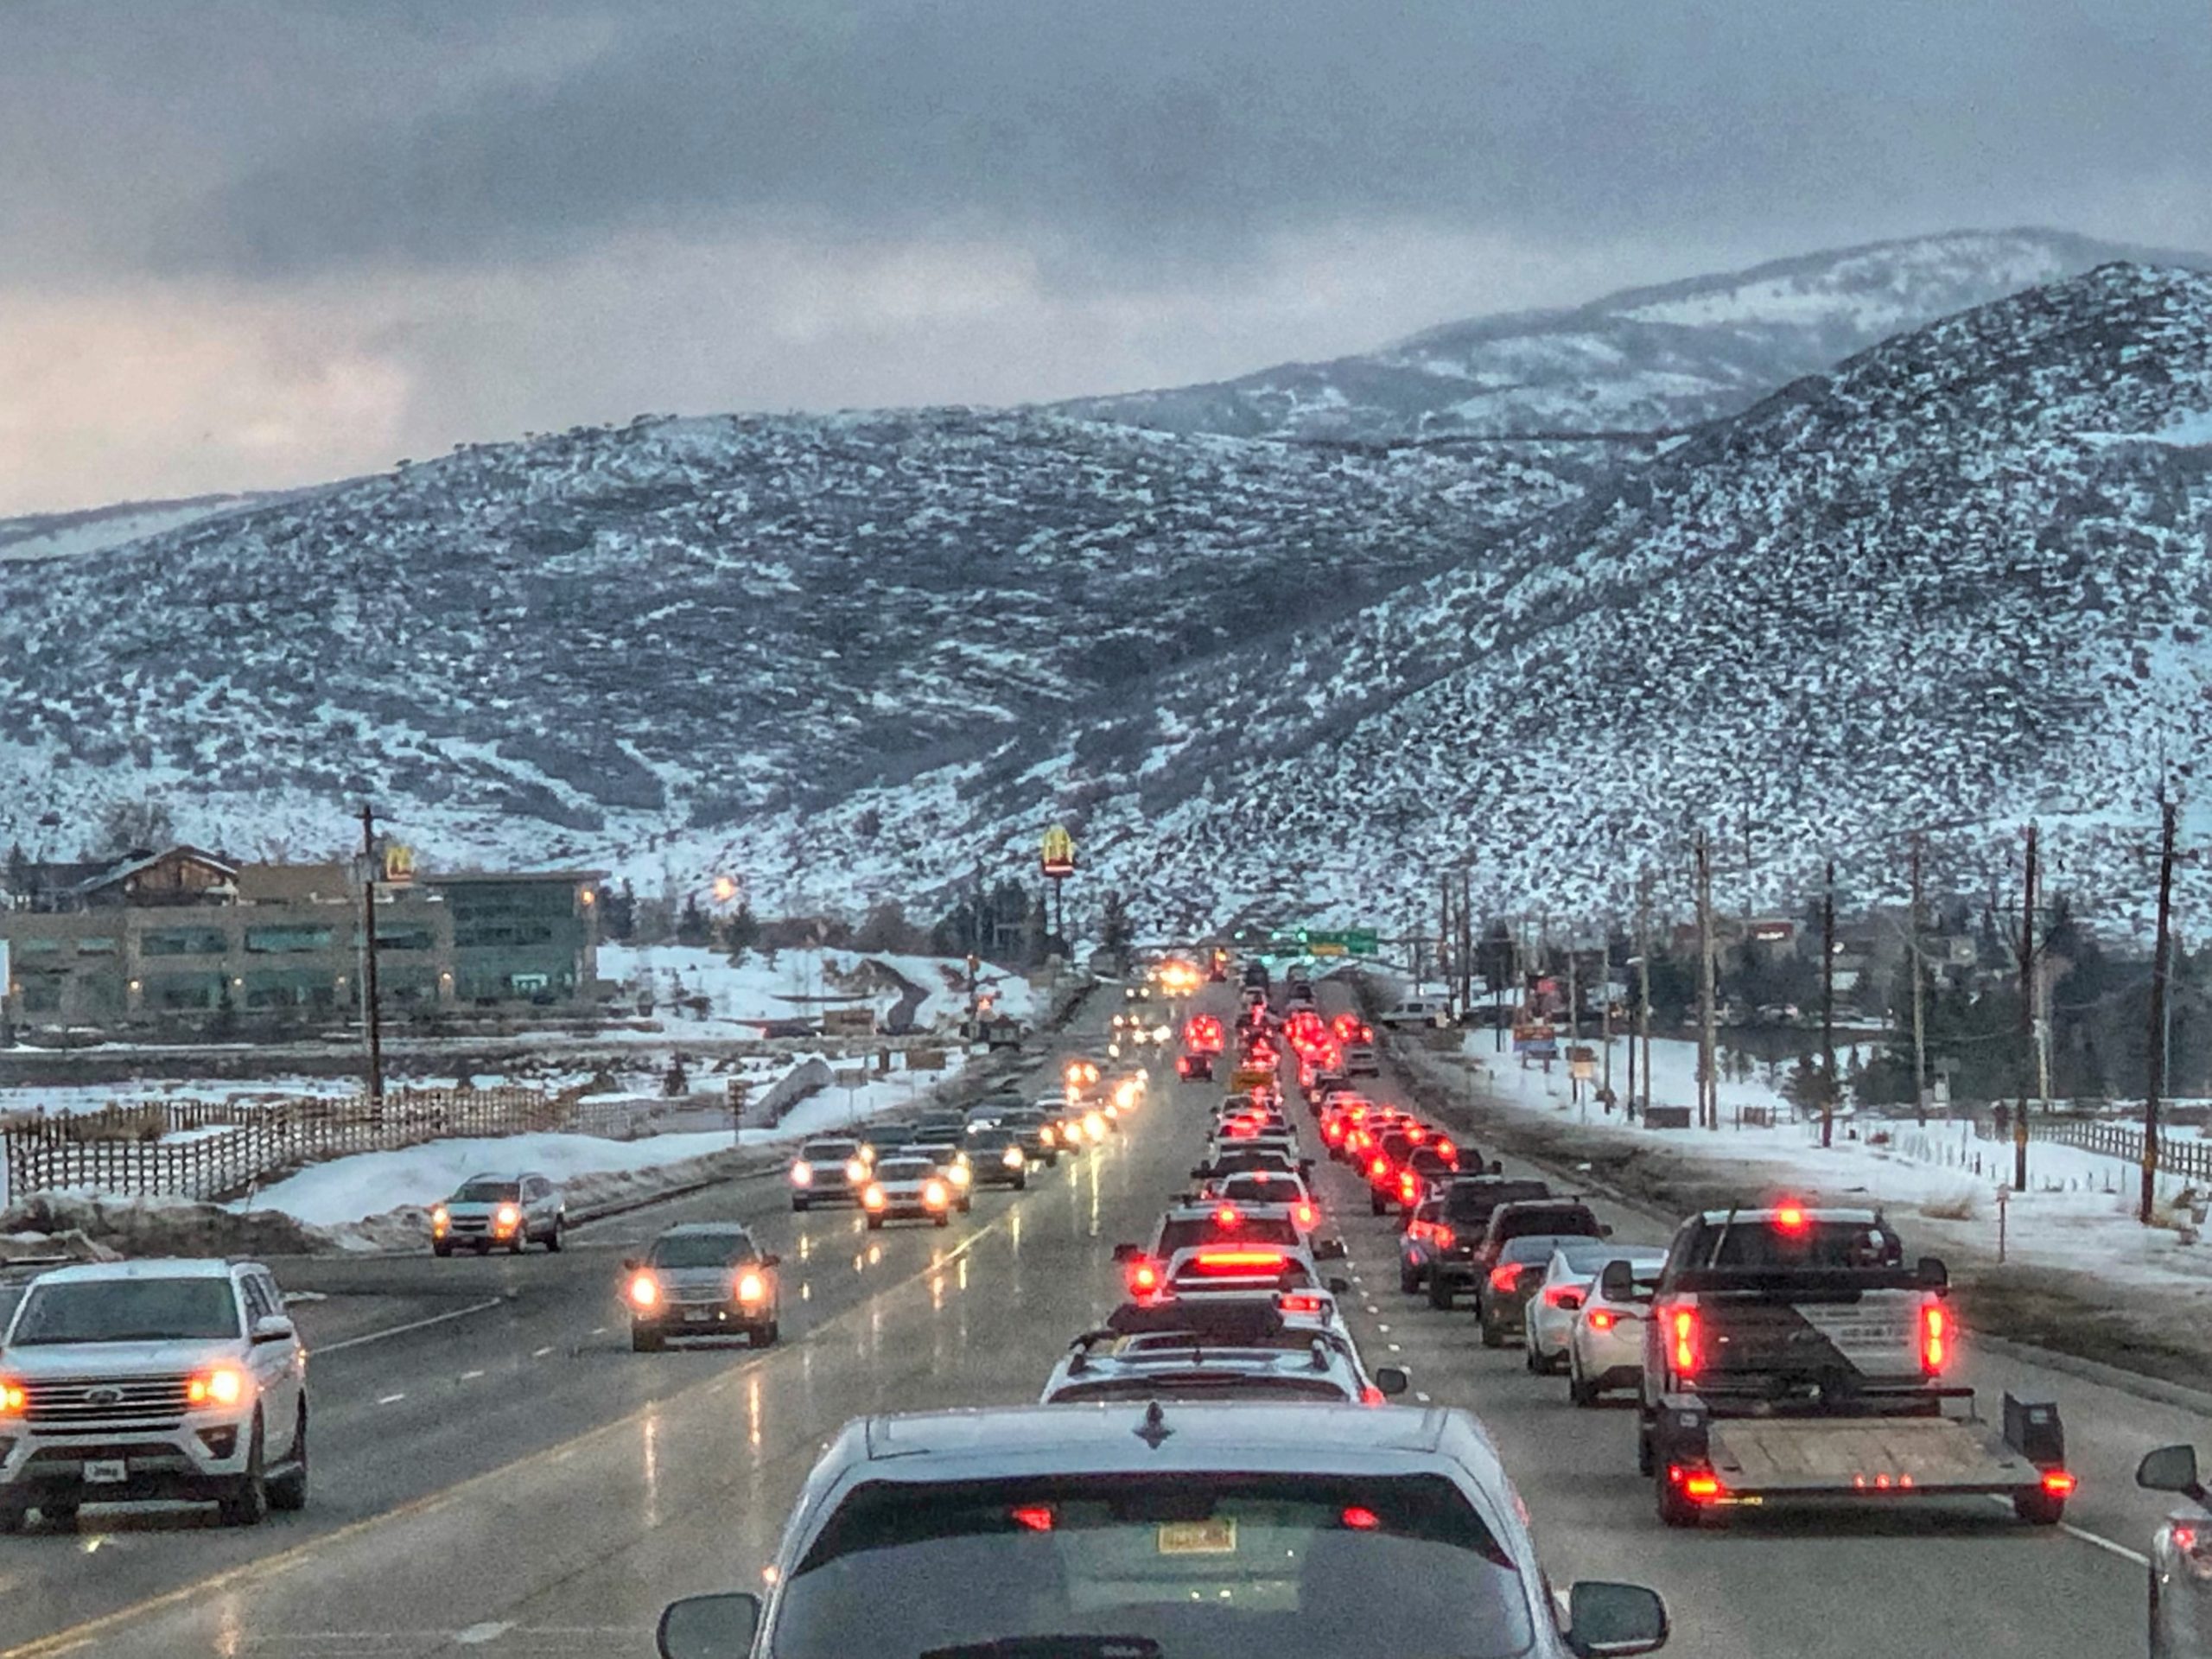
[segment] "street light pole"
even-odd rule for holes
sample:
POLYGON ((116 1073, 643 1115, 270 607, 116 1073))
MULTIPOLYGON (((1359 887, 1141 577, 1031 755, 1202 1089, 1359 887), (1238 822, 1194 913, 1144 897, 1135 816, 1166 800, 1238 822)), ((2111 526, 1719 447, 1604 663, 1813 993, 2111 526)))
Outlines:
POLYGON ((375 909, 376 866, 373 807, 365 802, 360 809, 363 868, 362 919, 364 950, 362 973, 362 996, 367 1069, 367 1096, 372 1107, 381 1107, 385 1091, 381 1046, 377 925, 375 909))

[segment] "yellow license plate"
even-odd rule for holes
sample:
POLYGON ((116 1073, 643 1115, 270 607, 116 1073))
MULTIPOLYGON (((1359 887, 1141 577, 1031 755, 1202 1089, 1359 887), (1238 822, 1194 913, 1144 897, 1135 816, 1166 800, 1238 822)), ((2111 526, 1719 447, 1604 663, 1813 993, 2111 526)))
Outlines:
POLYGON ((1158 1531, 1158 1550, 1162 1555, 1232 1554, 1236 1551, 1236 1525, 1233 1518, 1218 1518, 1202 1521, 1160 1522, 1158 1531))

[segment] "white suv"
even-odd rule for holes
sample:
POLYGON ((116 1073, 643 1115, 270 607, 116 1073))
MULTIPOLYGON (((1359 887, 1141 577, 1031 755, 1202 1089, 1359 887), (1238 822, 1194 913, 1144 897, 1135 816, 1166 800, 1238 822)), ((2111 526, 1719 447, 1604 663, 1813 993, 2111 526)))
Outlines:
POLYGON ((29 1286, 0 1344, 0 1532, 18 1530, 33 1508, 56 1528, 73 1527, 81 1503, 172 1499, 214 1502, 228 1524, 255 1525, 272 1509, 297 1510, 305 1504, 308 1471, 306 1355, 270 1270, 257 1263, 173 1259, 73 1266, 42 1274, 29 1286))

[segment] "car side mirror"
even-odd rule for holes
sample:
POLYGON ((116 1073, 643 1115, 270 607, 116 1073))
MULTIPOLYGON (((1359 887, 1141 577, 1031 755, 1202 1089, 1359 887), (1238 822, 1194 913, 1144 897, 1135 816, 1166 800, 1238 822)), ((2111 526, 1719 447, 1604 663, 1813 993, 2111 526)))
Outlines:
POLYGON ((280 1314, 264 1315, 255 1321, 251 1332, 251 1341, 256 1344, 291 1340, 296 1337, 296 1328, 293 1320, 287 1316, 280 1314))
POLYGON ((1488 1164, 1486 1173, 1495 1176, 1502 1176, 1503 1173, 1502 1160, 1494 1159, 1488 1164))
POLYGON ((1409 1375, 1402 1367, 1385 1365, 1378 1368, 1373 1375, 1373 1382, 1378 1391, 1388 1398, 1406 1394, 1410 1385, 1409 1375))
POLYGON ((1603 1582, 1575 1583, 1569 1593, 1569 1628, 1567 1637, 1569 1649, 1582 1659, 1618 1659, 1654 1651, 1667 1644, 1670 1627, 1663 1601, 1655 1592, 1643 1586, 1603 1582))
POLYGON ((2139 1486, 2147 1490, 2179 1494, 2201 1503, 2207 1501, 2207 1493, 2202 1484, 2197 1458, 2193 1446, 2183 1444, 2164 1446, 2147 1453, 2139 1463, 2136 1478, 2139 1486))
POLYGON ((1348 1280, 1340 1275, 1330 1276, 1325 1281, 1326 1287, 1332 1294, 1341 1296, 1349 1294, 1351 1287, 1348 1280))
POLYGON ((1635 1295, 1633 1269, 1628 1262, 1617 1259, 1607 1262, 1601 1271, 1599 1282, 1601 1294, 1609 1301, 1622 1302, 1632 1300, 1635 1295))
POLYGON ((752 1646, 762 1609, 759 1597, 747 1592, 730 1592, 684 1598, 665 1606, 657 1630, 657 1647, 662 1659, 743 1659, 752 1646))
POLYGON ((1931 1256, 1925 1256, 1919 1259, 1916 1265, 1916 1275, 1919 1285, 1923 1288, 1939 1291, 1947 1289, 1949 1282, 1947 1266, 1942 1259, 1931 1256))
POLYGON ((1196 1180, 1204 1180, 1210 1173, 1208 1166, 1202 1165, 1192 1167, 1189 1173, 1190 1179, 1196 1180))
POLYGON ((1139 1259, 1142 1253, 1136 1244, 1129 1243, 1119 1243, 1113 1247, 1112 1258, 1116 1264, 1128 1264, 1139 1259))
POLYGON ((1317 1240, 1313 1246, 1313 1255, 1317 1261, 1344 1259, 1347 1254, 1346 1246, 1341 1237, 1322 1240, 1317 1240))
POLYGON ((764 1254, 760 1259, 760 1265, 765 1268, 773 1268, 780 1265, 782 1259, 779 1254, 774 1253, 764 1254))
POLYGON ((640 1269, 643 1264, 641 1259, 633 1256, 623 1258, 620 1264, 621 1270, 626 1273, 633 1273, 640 1269))

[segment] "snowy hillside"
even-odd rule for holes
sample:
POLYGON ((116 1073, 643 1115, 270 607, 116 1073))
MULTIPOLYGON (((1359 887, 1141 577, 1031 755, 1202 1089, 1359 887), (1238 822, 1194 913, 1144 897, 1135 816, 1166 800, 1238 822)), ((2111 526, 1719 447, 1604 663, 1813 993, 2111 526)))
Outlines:
MULTIPOLYGON (((1834 845, 1862 893, 1898 880, 1895 831, 1911 824, 1984 817, 1993 827, 1952 843, 1995 863, 2016 856, 2013 826, 2035 813, 2053 830, 2054 880, 2087 893, 2145 891, 2137 845, 2164 766, 2181 785, 2212 737, 2212 276, 2116 265, 1901 337, 1768 399, 1608 490, 1533 527, 1479 566, 1441 575, 1287 644, 1249 650, 1162 688, 1160 706, 1089 724, 1071 743, 1093 853, 1167 921, 1241 905, 1396 918, 1427 913, 1435 868, 1465 861, 1497 903, 1620 914, 1645 863, 1679 874, 1686 828, 1753 825, 1762 888, 1799 894, 1822 848, 1834 845)), ((1033 790, 997 794, 998 822, 947 796, 912 798, 920 843, 945 849, 947 866, 1013 856, 1042 812, 1033 790)))
POLYGON ((653 847, 966 760, 1125 697, 1154 674, 1325 616, 1470 555, 1559 493, 1546 478, 1423 455, 1370 459, 1222 438, 1180 439, 1045 416, 939 410, 853 417, 656 421, 484 447, 83 557, 0 569, 0 840, 67 854, 105 799, 162 791, 187 836, 242 853, 321 854, 344 842, 348 804, 372 795, 402 834, 446 859, 647 858, 653 847))
POLYGON ((152 537, 251 505, 256 498, 247 496, 214 495, 181 499, 129 503, 82 511, 0 518, 0 562, 46 560, 81 556, 152 537))
MULTIPOLYGON (((1680 429, 1734 413, 1793 379, 1821 371, 1889 336, 2099 264, 2144 254, 2058 232, 2027 230, 1933 236, 1791 258, 1737 273, 1616 293, 1576 308, 1487 318, 1443 326, 1373 353, 1327 362, 1279 365, 1230 382, 1076 401, 1061 407, 1071 414, 1165 429, 1310 438, 1449 437, 1555 439, 1588 434, 1637 435, 1680 429)), ((1592 460, 1592 446, 1516 445, 1524 459, 1560 466, 1592 460)), ((2186 256, 2164 255, 2162 264, 2206 264, 2186 256)), ((1623 443, 1631 460, 1645 447, 1623 443)))

